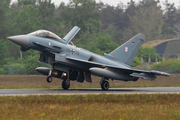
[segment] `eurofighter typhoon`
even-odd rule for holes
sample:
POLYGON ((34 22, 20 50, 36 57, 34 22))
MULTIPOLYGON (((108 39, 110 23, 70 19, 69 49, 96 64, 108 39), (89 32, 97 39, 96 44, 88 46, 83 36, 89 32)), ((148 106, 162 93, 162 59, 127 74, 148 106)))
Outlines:
POLYGON ((131 67, 132 62, 145 38, 145 35, 141 33, 138 34, 122 45, 107 55, 105 52, 103 56, 101 56, 81 48, 79 48, 72 44, 72 45, 69 44, 74 36, 77 34, 80 29, 79 27, 75 26, 63 39, 51 32, 46 30, 39 30, 35 32, 25 35, 20 35, 8 37, 8 39, 17 44, 21 46, 21 51, 26 51, 32 49, 40 52, 40 56, 39 61, 45 63, 49 64, 53 67, 49 68, 43 67, 37 67, 36 70, 40 73, 47 76, 47 82, 52 82, 52 77, 54 77, 62 79, 62 88, 66 90, 70 88, 70 80, 79 82, 83 83, 85 81, 92 83, 91 75, 96 75, 94 76, 103 77, 100 83, 102 90, 109 90, 109 84, 108 80, 134 81, 136 81, 140 78, 150 80, 155 80, 156 76, 170 76, 170 74, 164 72, 158 71, 148 71, 138 70, 131 67))

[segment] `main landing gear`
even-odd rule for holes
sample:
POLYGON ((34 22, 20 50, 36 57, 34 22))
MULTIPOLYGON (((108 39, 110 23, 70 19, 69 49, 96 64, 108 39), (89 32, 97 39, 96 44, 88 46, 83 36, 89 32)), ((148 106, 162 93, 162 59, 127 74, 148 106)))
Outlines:
POLYGON ((70 80, 66 78, 62 81, 62 88, 65 90, 69 89, 70 85, 70 80))
POLYGON ((109 83, 110 82, 106 81, 103 77, 100 83, 102 90, 108 90, 109 88, 109 83))

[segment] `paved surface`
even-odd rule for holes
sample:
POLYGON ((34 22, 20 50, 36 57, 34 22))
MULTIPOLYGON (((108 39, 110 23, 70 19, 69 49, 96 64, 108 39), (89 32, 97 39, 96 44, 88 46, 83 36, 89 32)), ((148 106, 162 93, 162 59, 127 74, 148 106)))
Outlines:
POLYGON ((71 89, 67 90, 59 89, 1 89, 0 91, 0 95, 35 95, 52 94, 68 95, 75 94, 125 94, 142 93, 180 93, 180 87, 159 87, 155 88, 111 88, 107 91, 103 91, 99 88, 81 89, 71 89))

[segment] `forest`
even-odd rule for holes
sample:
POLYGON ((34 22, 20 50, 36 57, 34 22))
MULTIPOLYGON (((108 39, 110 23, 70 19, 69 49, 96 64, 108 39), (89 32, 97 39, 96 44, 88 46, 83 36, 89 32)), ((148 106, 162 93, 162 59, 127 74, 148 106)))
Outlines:
MULTIPOLYGON (((39 66, 49 66, 39 62, 39 56, 38 52, 31 50, 24 52, 20 52, 20 47, 8 40, 7 37, 15 35, 28 34, 37 30, 43 29, 48 30, 56 34, 62 38, 69 32, 73 26, 78 26, 82 29, 79 32, 72 41, 77 46, 83 48, 101 55, 104 53, 108 53, 110 52, 131 38, 135 35, 139 33, 143 33, 147 36, 145 42, 161 39, 167 39, 174 38, 180 29, 180 8, 176 8, 174 4, 169 3, 168 0, 164 1, 164 9, 158 0, 142 0, 138 2, 131 0, 126 6, 119 0, 119 4, 117 6, 113 6, 106 4, 102 2, 98 3, 94 0, 69 0, 68 4, 63 3, 63 1, 60 5, 56 5, 50 0, 19 0, 16 2, 11 3, 11 0, 0 0, 0 70, 0 74, 37 74, 35 68, 39 66)), ((155 49, 149 48, 140 48, 139 52, 145 52, 146 49, 148 53, 149 52, 156 53, 155 49)), ((137 54, 133 67, 140 63, 140 54, 137 54)))

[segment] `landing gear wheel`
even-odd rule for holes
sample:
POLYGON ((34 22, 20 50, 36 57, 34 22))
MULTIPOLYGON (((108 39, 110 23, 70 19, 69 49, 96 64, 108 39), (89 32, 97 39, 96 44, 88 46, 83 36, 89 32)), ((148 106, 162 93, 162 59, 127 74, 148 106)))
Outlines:
POLYGON ((68 80, 63 80, 62 84, 62 88, 65 90, 68 90, 70 86, 70 81, 68 80))
POLYGON ((52 82, 52 77, 50 76, 48 76, 46 80, 47 80, 48 83, 52 82))
POLYGON ((101 84, 102 91, 103 90, 108 90, 109 88, 109 82, 107 81, 103 81, 101 84))

